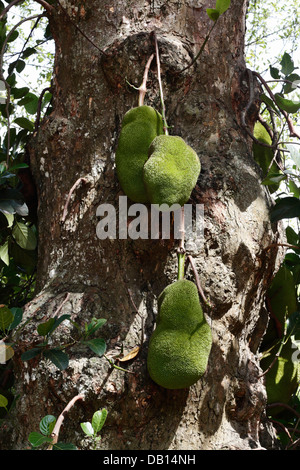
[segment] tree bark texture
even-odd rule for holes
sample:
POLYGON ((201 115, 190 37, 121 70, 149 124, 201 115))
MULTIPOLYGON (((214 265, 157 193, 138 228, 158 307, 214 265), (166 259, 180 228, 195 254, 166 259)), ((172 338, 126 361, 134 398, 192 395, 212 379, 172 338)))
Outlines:
MULTIPOLYGON (((21 397, 17 404, 15 418, 17 423, 9 437, 11 447, 25 448, 29 432, 38 429, 39 420, 46 414, 57 415, 76 394, 84 393, 85 399, 74 406, 65 420, 60 439, 85 446, 79 423, 90 419, 93 412, 102 407, 108 408, 108 416, 101 442, 101 449, 253 449, 272 446, 272 433, 265 419, 266 394, 258 357, 258 348, 268 320, 264 307, 264 294, 282 255, 276 248, 266 249, 278 240, 278 230, 269 223, 270 198, 261 183, 260 174, 252 155, 252 141, 242 127, 240 115, 249 102, 249 88, 243 50, 247 1, 232 0, 230 9, 219 19, 199 61, 183 72, 178 73, 190 63, 200 48, 212 24, 206 13, 206 7, 214 7, 214 1, 114 0, 107 2, 65 0, 49 15, 56 46, 54 77, 54 112, 45 119, 30 145, 31 164, 39 195, 39 249, 37 297, 26 307, 26 316, 33 318, 22 334, 22 351, 32 346, 37 341, 35 325, 50 318, 69 293, 60 313, 70 313, 73 319, 82 325, 93 317, 106 318, 107 322, 99 333, 107 341, 107 354, 112 357, 124 348, 124 354, 140 344, 143 318, 143 345, 138 357, 121 365, 130 372, 117 371, 103 358, 80 346, 72 350, 69 368, 62 372, 45 360, 24 363, 15 355, 16 388, 21 397), (137 104, 137 92, 127 84, 141 85, 145 64, 154 51, 153 30, 158 40, 168 124, 172 135, 180 135, 199 155, 203 169, 189 203, 204 204, 204 243, 186 242, 187 253, 194 257, 204 293, 210 300, 212 308, 202 306, 211 319, 213 344, 206 373, 196 385, 184 390, 165 390, 151 381, 146 367, 148 341, 154 327, 157 310, 156 300, 162 289, 176 279, 177 259, 176 254, 177 242, 170 240, 99 240, 96 235, 96 208, 103 203, 111 203, 117 208, 121 191, 115 172, 114 156, 122 119, 126 111, 137 104), (77 181, 63 221, 63 213, 70 190, 77 181), (128 289, 140 313, 134 310, 128 289)), ((150 71, 145 103, 161 110, 154 59, 150 71)), ((66 342, 74 333, 72 326, 63 323, 56 333, 57 343, 66 342)), ((249 129, 253 126, 259 104, 255 101, 247 118, 249 129)), ((186 277, 193 280, 193 273, 189 270, 186 277)))

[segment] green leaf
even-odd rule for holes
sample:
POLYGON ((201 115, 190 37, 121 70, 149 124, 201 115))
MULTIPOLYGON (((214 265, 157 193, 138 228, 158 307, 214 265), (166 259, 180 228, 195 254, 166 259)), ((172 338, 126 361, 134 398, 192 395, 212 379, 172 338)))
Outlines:
POLYGON ((86 435, 90 437, 94 436, 94 430, 92 424, 89 422, 83 422, 85 423, 80 423, 82 429, 86 435))
POLYGON ((69 363, 69 356, 61 350, 59 349, 50 349, 44 351, 43 355, 48 359, 60 370, 64 370, 68 367, 69 363))
POLYGON ((206 10, 208 17, 214 21, 214 22, 217 21, 220 16, 229 8, 231 1, 232 0, 217 0, 215 8, 207 8, 206 10))
POLYGON ((29 92, 29 88, 27 87, 24 87, 20 88, 13 88, 12 87, 11 92, 15 99, 19 99, 24 97, 29 92))
POLYGON ((39 324, 37 328, 37 332, 42 336, 46 336, 49 332, 53 326, 55 322, 55 320, 54 318, 50 318, 49 320, 43 323, 39 324))
POLYGON ((72 443, 69 443, 59 442, 53 445, 53 450, 78 450, 76 446, 72 443))
POLYGON ((295 197, 299 199, 300 197, 300 190, 293 180, 291 178, 288 183, 288 185, 290 192, 294 194, 295 197))
POLYGON ((291 57, 288 53, 284 53, 284 54, 280 63, 281 67, 282 66, 281 70, 282 74, 286 76, 289 75, 295 70, 294 63, 291 57))
POLYGON ((299 241, 299 237, 298 235, 291 226, 288 226, 286 229, 286 236, 288 244, 293 245, 298 245, 299 241))
POLYGON ((32 47, 29 47, 25 49, 22 54, 22 59, 26 59, 27 58, 33 54, 37 53, 37 50, 36 49, 32 47))
POLYGON ((21 356, 21 360, 24 361, 24 362, 32 359, 41 353, 41 349, 39 348, 33 348, 29 350, 24 352, 21 356))
POLYGON ((32 228, 25 224, 16 221, 12 231, 12 234, 14 238, 20 247, 26 250, 35 250, 37 245, 37 241, 36 236, 32 228))
POLYGON ((282 181, 287 179, 287 177, 285 174, 279 173, 269 173, 265 179, 263 179, 262 184, 267 185, 271 185, 276 183, 280 183, 282 181))
POLYGON ((21 267, 26 273, 31 274, 33 273, 36 267, 37 263, 37 250, 32 251, 34 250, 29 251, 22 248, 15 242, 11 244, 10 249, 10 255, 13 259, 13 260, 16 265, 21 267))
POLYGON ((64 314, 57 318, 58 317, 54 317, 54 321, 53 325, 50 330, 50 333, 52 333, 62 322, 66 320, 70 320, 71 316, 68 314, 64 314))
POLYGON ((0 258, 8 267, 9 263, 9 259, 8 244, 8 240, 1 246, 0 247, 0 258))
POLYGON ((282 219, 289 218, 300 217, 300 200, 294 197, 285 197, 278 200, 275 205, 271 209, 270 218, 272 223, 282 219))
POLYGON ((207 14, 211 20, 213 20, 215 22, 217 21, 220 15, 220 12, 219 14, 218 10, 210 8, 207 8, 206 10, 207 14))
POLYGON ((104 319, 100 319, 92 318, 92 321, 87 325, 86 330, 88 335, 92 334, 93 333, 98 329, 103 326, 106 322, 108 320, 104 319))
POLYGON ((289 334, 293 334, 295 337, 295 339, 299 339, 300 333, 300 312, 296 311, 288 318, 287 331, 287 335, 289 334))
POLYGON ((106 420, 108 412, 107 411, 104 407, 102 410, 99 410, 95 412, 92 418, 92 426, 94 430, 95 433, 99 433, 102 428, 106 420))
POLYGON ((15 123, 22 128, 27 130, 31 132, 34 130, 34 124, 26 118, 25 117, 15 118, 14 123, 15 123))
POLYGON ((18 103, 18 105, 24 106, 26 110, 28 113, 33 115, 36 114, 37 111, 39 98, 34 94, 32 93, 27 93, 25 97, 21 100, 18 103))
POLYGON ((279 69, 278 69, 274 67, 270 66, 270 74, 273 79, 280 79, 280 76, 279 69))
POLYGON ((288 76, 287 75, 286 79, 293 83, 287 83, 284 85, 283 92, 284 93, 286 94, 296 90, 298 84, 299 87, 300 83, 300 76, 297 74, 292 74, 288 76))
POLYGON ((23 316, 23 312, 22 308, 18 307, 12 307, 11 309, 12 315, 13 313, 14 318, 13 322, 10 325, 9 330, 11 330, 15 328, 21 323, 23 316))
POLYGON ((50 436, 55 426, 56 420, 56 418, 52 415, 45 415, 40 422, 39 427, 42 434, 46 436, 50 436))
POLYGON ((0 407, 5 408, 7 407, 8 403, 8 401, 6 397, 0 394, 0 407))
POLYGON ((0 211, 6 213, 13 214, 17 213, 24 217, 28 215, 28 208, 24 201, 21 193, 15 189, 10 188, 6 189, 0 190, 0 211))
POLYGON ((7 43, 8 43, 12 42, 18 38, 19 34, 20 33, 16 30, 12 32, 9 37, 7 41, 7 43))
POLYGON ((100 338, 98 338, 94 339, 81 342, 86 345, 94 352, 98 355, 101 356, 105 353, 106 349, 106 345, 105 340, 100 338))
POLYGON ((215 7, 217 11, 218 11, 220 15, 224 13, 230 6, 231 0, 217 0, 216 3, 216 7, 215 7))
POLYGON ((47 436, 43 436, 43 435, 37 432, 33 432, 29 435, 28 439, 30 443, 33 447, 38 447, 45 443, 50 443, 52 442, 52 438, 47 436))
POLYGON ((14 318, 12 313, 10 309, 6 306, 2 305, 1 307, 0 305, 0 329, 1 331, 5 331, 10 325, 12 322, 14 318))
POLYGON ((278 116, 280 116, 280 113, 278 109, 275 105, 275 104, 272 99, 270 99, 267 95, 263 94, 261 94, 260 97, 261 101, 263 102, 272 109, 273 109, 278 116))
POLYGON ((26 64, 23 60, 19 59, 20 60, 17 60, 16 64, 15 68, 16 66, 16 71, 19 73, 21 73, 24 69, 26 65, 26 64))
POLYGON ((296 113, 300 108, 300 102, 295 102, 291 100, 284 98, 278 93, 277 93, 274 95, 276 103, 279 107, 281 109, 287 112, 288 113, 296 113))
POLYGON ((286 144, 287 149, 291 158, 296 165, 299 170, 300 168, 300 146, 291 143, 287 143, 289 144, 286 144))

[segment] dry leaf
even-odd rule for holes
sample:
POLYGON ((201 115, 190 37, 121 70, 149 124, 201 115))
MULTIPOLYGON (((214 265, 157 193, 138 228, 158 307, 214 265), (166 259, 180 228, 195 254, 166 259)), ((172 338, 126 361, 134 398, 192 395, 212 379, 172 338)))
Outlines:
POLYGON ((14 353, 14 352, 13 348, 9 345, 5 344, 2 340, 0 343, 0 364, 3 364, 13 357, 14 353))
POLYGON ((132 359, 137 356, 138 352, 139 354, 140 347, 138 347, 140 346, 136 347, 130 352, 125 356, 122 358, 118 360, 121 362, 123 362, 128 361, 132 359))

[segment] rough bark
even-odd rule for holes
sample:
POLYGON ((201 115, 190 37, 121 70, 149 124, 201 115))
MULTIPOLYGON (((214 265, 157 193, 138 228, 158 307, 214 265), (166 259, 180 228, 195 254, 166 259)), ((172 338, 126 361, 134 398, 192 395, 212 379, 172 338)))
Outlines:
MULTIPOLYGON (((96 409, 106 407, 109 413, 101 445, 105 449, 249 449, 272 445, 272 432, 265 421, 266 394, 259 364, 258 348, 267 324, 267 316, 264 309, 264 293, 280 257, 276 249, 266 250, 268 245, 277 241, 278 232, 269 222, 270 197, 260 183, 260 173, 252 157, 251 140, 241 126, 240 113, 250 100, 243 48, 247 1, 233 0, 230 8, 219 21, 199 61, 183 73, 177 73, 189 64, 199 49, 212 23, 204 9, 215 5, 213 1, 113 0, 107 3, 73 1, 61 2, 65 9, 56 8, 49 19, 56 42, 56 56, 54 74, 54 112, 45 120, 30 146, 31 163, 39 195, 39 246, 38 289, 36 297, 26 308, 26 315, 32 318, 21 338, 23 350, 35 343, 35 324, 51 317, 69 292, 68 300, 60 313, 70 313, 73 319, 82 324, 93 317, 106 318, 107 323, 100 333, 107 341, 109 354, 130 350, 141 342, 141 319, 134 309, 128 294, 129 289, 144 321, 143 349, 135 359, 122 365, 132 373, 124 373, 110 367, 108 362, 82 347, 72 350, 69 368, 62 372, 46 361, 21 362, 17 353, 15 359, 16 387, 20 395, 15 416, 18 424, 10 435, 8 447, 25 448, 29 432, 37 429, 39 421, 46 414, 58 415, 72 397, 82 392, 86 398, 76 405, 67 416, 61 438, 83 446, 79 423, 88 420, 96 409), (155 50, 151 34, 155 29, 159 44, 167 118, 171 134, 182 136, 197 152, 201 160, 202 171, 190 202, 204 205, 204 242, 198 244, 187 241, 187 252, 194 257, 204 291, 213 305, 212 309, 205 308, 212 321, 213 345, 207 370, 203 378, 189 389, 173 391, 163 389, 151 381, 146 370, 147 344, 155 323, 157 295, 177 276, 176 242, 168 240, 99 240, 96 236, 96 210, 99 204, 109 202, 118 207, 118 197, 122 194, 115 174, 114 155, 123 114, 137 103, 137 94, 125 80, 139 87, 147 59, 155 50), (73 192, 65 221, 61 220, 69 191, 79 178, 83 178, 73 192), (97 48, 82 35, 74 24, 90 38, 97 48)), ((150 70, 146 103, 160 109, 155 61, 150 70)), ((74 334, 72 327, 62 324, 56 335, 59 343, 74 334)), ((247 122, 252 127, 257 107, 255 102, 247 122)), ((186 277, 194 279, 190 269, 186 277)))

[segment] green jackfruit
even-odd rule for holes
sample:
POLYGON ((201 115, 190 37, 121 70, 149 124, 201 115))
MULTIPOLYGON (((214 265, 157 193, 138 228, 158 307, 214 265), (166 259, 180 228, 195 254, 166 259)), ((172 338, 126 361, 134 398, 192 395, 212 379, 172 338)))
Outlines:
POLYGON ((150 339, 148 353, 147 364, 150 377, 159 385, 168 389, 179 389, 186 388, 197 382, 206 370, 212 343, 212 337, 210 328, 205 319, 200 305, 197 286, 192 282, 184 279, 175 282, 165 288, 158 298, 158 314, 156 327, 150 339))
MULTIPOLYGON (((255 160, 262 169, 264 178, 269 174, 278 174, 279 170, 277 165, 274 161, 272 164, 269 171, 268 170, 272 160, 274 156, 274 152, 271 148, 265 147, 254 142, 253 145, 253 154, 255 160)), ((269 134, 263 125, 258 121, 257 121, 254 127, 254 137, 259 141, 268 145, 272 145, 272 140, 269 134)), ((268 185, 270 193, 275 192, 278 188, 280 183, 276 183, 268 185)))
POLYGON ((201 168, 200 161, 195 151, 189 146, 185 142, 181 137, 165 135, 160 135, 154 139, 149 148, 149 158, 144 166, 144 182, 151 203, 161 205, 166 203, 169 207, 175 204, 184 205, 190 197, 192 191, 196 184, 201 168))
POLYGON ((116 168, 119 181, 123 191, 133 202, 145 203, 149 202, 146 190, 145 189, 143 179, 143 167, 148 157, 148 148, 155 137, 163 133, 163 123, 161 115, 154 109, 149 106, 143 105, 129 110, 124 116, 122 123, 122 127, 116 152, 116 168))

